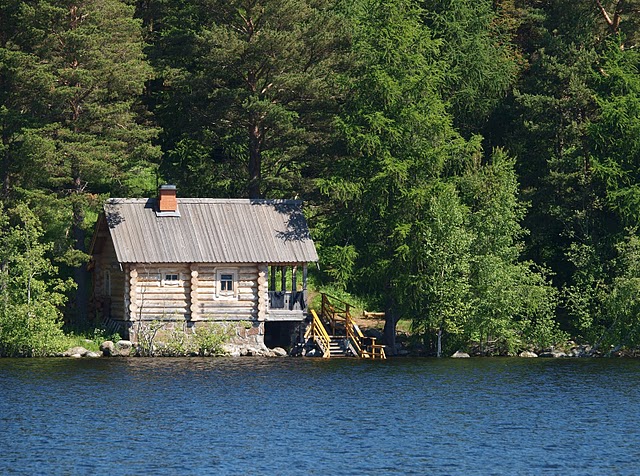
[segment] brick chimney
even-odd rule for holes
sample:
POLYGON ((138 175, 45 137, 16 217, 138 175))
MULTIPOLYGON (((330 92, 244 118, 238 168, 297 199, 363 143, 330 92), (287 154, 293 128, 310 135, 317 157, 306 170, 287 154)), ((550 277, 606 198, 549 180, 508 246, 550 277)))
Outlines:
POLYGON ((158 210, 160 212, 173 212, 177 211, 176 185, 170 185, 166 184, 159 187, 158 210))

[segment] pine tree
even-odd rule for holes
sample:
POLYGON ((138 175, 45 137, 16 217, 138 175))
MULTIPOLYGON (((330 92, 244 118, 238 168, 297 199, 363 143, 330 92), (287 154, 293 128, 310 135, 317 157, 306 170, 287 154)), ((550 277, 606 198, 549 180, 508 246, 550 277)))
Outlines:
MULTIPOLYGON (((20 49, 36 60, 23 64, 21 75, 38 77, 40 88, 27 91, 30 120, 20 125, 21 144, 16 153, 21 159, 14 186, 24 197, 38 207, 50 230, 57 230, 58 240, 70 235, 73 249, 66 253, 67 262, 75 267, 74 275, 78 286, 75 304, 78 315, 83 320, 87 311, 87 278, 84 266, 86 247, 86 230, 93 225, 94 214, 87 219, 87 211, 99 206, 98 193, 123 194, 149 192, 155 181, 152 162, 157 159, 157 150, 150 144, 156 131, 143 122, 135 104, 150 71, 144 59, 139 22, 133 19, 133 8, 121 0, 98 0, 51 2, 42 0, 37 6, 22 1, 19 8, 21 25, 26 31, 19 40, 20 49), (66 211, 71 219, 61 223, 66 211)), ((16 89, 7 97, 10 102, 21 100, 20 91, 16 89)))
MULTIPOLYGON (((337 125, 346 154, 333 161, 330 177, 316 181, 319 187, 331 200, 324 236, 326 257, 350 255, 355 258, 351 267, 341 274, 349 276, 350 287, 362 293, 376 295, 386 312, 385 339, 393 353, 396 324, 400 316, 416 318, 430 312, 414 300, 413 290, 420 286, 433 286, 434 294, 451 291, 452 302, 459 302, 464 290, 450 287, 465 263, 451 264, 452 274, 441 280, 442 267, 433 267, 428 274, 423 270, 430 263, 428 254, 437 248, 446 253, 439 264, 444 267, 449 259, 464 259, 464 252, 457 257, 442 248, 445 240, 458 237, 463 252, 468 241, 462 228, 464 211, 448 178, 463 168, 477 147, 477 143, 468 145, 454 130, 444 104, 438 93, 443 66, 438 60, 438 44, 422 23, 424 12, 411 0, 361 1, 353 10, 355 55, 360 61, 346 79, 350 89, 337 125), (437 229, 429 239, 423 238, 432 221, 439 220, 449 223, 437 229)), ((446 319, 450 324, 461 315, 462 309, 451 307, 446 319)), ((434 302, 432 316, 439 316, 436 324, 425 326, 430 330, 441 325, 439 310, 434 302)), ((337 269, 341 263, 329 262, 327 267, 337 269)))
MULTIPOLYGON (((222 1, 206 0, 185 11, 188 18, 195 9, 195 30, 187 35, 187 48, 191 48, 192 56, 183 61, 176 58, 163 69, 164 83, 170 88, 161 97, 158 115, 168 125, 165 147, 168 155, 162 170, 187 186, 188 193, 258 197, 265 196, 289 196, 301 191, 302 170, 314 155, 319 138, 329 126, 330 117, 324 112, 335 105, 335 91, 331 86, 332 72, 340 61, 345 34, 342 22, 329 1, 311 2, 304 0, 254 0, 222 1), (199 173, 203 181, 198 185, 190 184, 187 175, 194 172, 199 173), (177 124, 171 124, 176 116, 182 117, 177 124)), ((159 41, 171 44, 172 33, 166 31, 159 41)))

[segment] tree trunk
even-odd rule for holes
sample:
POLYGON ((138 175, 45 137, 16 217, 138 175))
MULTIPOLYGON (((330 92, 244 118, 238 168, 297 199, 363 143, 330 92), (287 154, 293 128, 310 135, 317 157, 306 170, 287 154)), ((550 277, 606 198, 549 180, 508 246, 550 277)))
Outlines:
MULTIPOLYGON (((84 263, 74 269, 74 277, 77 287, 75 294, 75 321, 71 324, 82 324, 86 323, 88 313, 89 295, 88 297, 89 287, 89 274, 84 263)), ((82 226, 85 216, 83 207, 79 198, 76 198, 72 206, 73 210, 72 232, 75 248, 81 252, 86 253, 86 244, 85 246, 86 234, 82 226)), ((83 193, 82 190, 80 178, 74 179, 74 193, 79 194, 83 193)))
POLYGON ((389 295, 386 300, 385 311, 385 323, 383 333, 383 341, 387 348, 386 353, 389 355, 397 355, 396 346, 396 326, 399 319, 398 314, 397 307, 395 304, 395 300, 389 295))
POLYGON ((261 137, 259 125, 256 123, 252 123, 249 128, 249 164, 248 169, 249 175, 248 192, 249 198, 254 199, 261 198, 261 137))

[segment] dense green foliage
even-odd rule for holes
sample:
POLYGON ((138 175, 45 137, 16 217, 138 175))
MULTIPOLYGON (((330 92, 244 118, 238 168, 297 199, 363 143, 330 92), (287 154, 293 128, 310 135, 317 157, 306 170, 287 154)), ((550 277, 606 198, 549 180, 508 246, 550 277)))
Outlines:
POLYGON ((2 293, 0 304, 0 355, 45 355, 59 350, 64 343, 64 336, 62 330, 62 317, 59 307, 64 301, 66 291, 74 286, 71 280, 63 281, 56 277, 58 271, 46 256, 47 252, 51 251, 51 244, 41 244, 43 232, 38 219, 26 206, 20 205, 14 209, 6 211, 0 207, 0 286, 2 293))
POLYGON ((0 0, 0 172, 2 205, 2 322, 0 332, 4 353, 29 354, 37 347, 14 332, 29 328, 37 340, 60 332, 62 310, 68 324, 88 322, 86 253, 98 207, 106 196, 150 196, 159 182, 175 182, 181 196, 304 198, 322 264, 316 281, 359 296, 387 314, 385 337, 392 344, 398 319, 411 319, 415 334, 432 352, 477 346, 481 351, 502 353, 553 346, 569 337, 602 347, 639 345, 640 215, 640 0, 352 0, 137 0, 0 0), (65 283, 73 276, 76 292, 65 283))

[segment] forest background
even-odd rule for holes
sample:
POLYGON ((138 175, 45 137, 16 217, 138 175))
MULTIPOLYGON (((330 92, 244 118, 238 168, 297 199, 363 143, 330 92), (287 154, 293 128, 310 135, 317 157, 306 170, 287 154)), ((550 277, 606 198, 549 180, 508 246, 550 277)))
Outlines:
POLYGON ((181 196, 302 198, 321 259, 316 285, 351 295, 386 313, 385 338, 393 345, 397 320, 410 319, 414 334, 431 350, 440 339, 447 350, 484 345, 499 353, 545 348, 572 339, 604 348, 640 345, 640 239, 640 88, 639 65, 640 1, 629 0, 0 0, 0 340, 29 354, 31 335, 43 342, 59 334, 62 321, 70 330, 91 323, 87 248, 99 210, 106 197, 153 197, 159 183, 175 183, 181 196))

